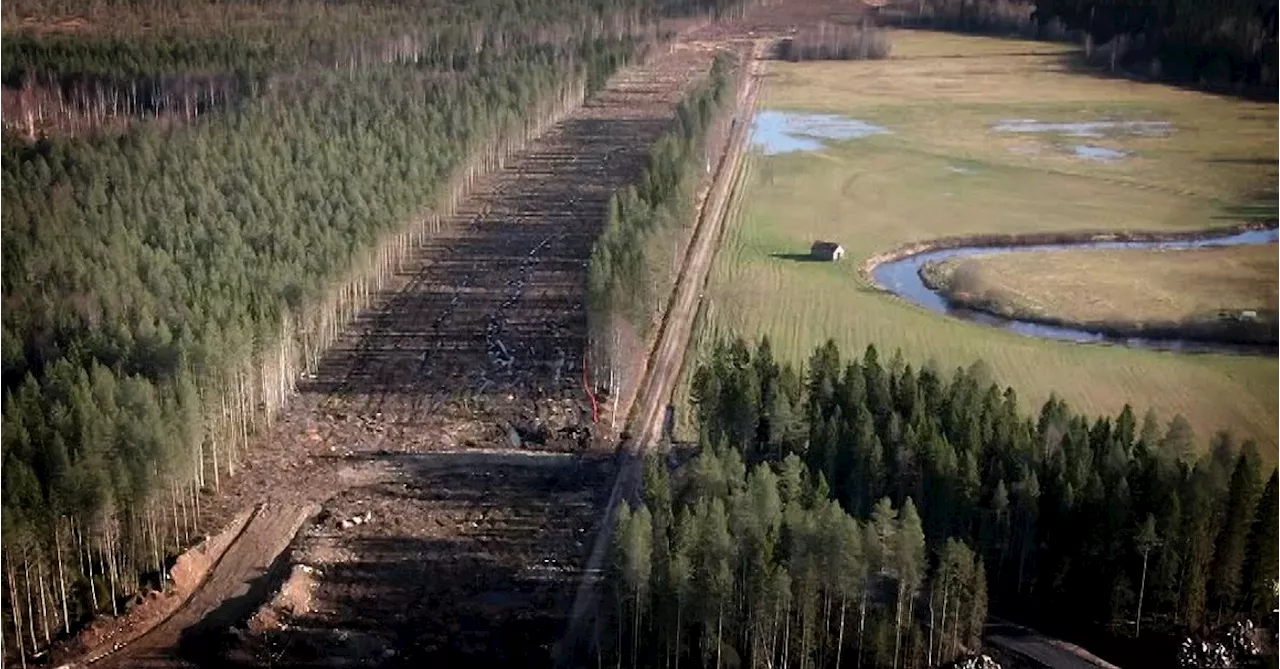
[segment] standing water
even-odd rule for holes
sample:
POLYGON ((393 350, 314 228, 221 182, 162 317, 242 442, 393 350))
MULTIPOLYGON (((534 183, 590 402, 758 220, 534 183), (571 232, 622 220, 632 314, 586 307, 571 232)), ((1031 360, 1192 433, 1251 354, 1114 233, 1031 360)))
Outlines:
POLYGON ((837 115, 765 110, 757 113, 752 123, 751 143, 762 149, 766 156, 801 151, 819 151, 827 147, 823 139, 842 141, 889 133, 886 128, 859 120, 837 115))

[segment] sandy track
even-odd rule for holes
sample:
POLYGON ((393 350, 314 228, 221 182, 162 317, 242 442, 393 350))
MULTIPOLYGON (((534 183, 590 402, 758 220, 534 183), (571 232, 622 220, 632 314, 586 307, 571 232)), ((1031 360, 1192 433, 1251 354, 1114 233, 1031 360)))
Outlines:
POLYGON ((202 639, 206 632, 218 631, 242 619, 252 612, 256 600, 265 595, 266 581, 272 564, 291 541, 307 517, 316 512, 319 507, 300 505, 268 505, 258 510, 236 540, 225 552, 202 584, 182 606, 148 632, 118 651, 92 662, 95 667, 139 667, 170 666, 188 659, 196 661, 204 650, 202 639))
POLYGON ((601 569, 610 544, 617 505, 622 500, 634 501, 639 493, 643 456, 660 438, 666 408, 681 370, 701 297, 721 235, 726 209, 730 202, 742 155, 747 143, 764 67, 763 57, 770 40, 759 40, 754 43, 748 63, 749 75, 737 102, 737 122, 716 172, 711 189, 701 207, 698 224, 656 340, 639 393, 633 406, 629 424, 633 438, 623 446, 622 462, 603 515, 598 522, 595 538, 578 589, 565 633, 557 649, 558 666, 576 666, 588 660, 591 642, 587 623, 596 618, 594 614, 598 600, 601 569))
POLYGON ((702 207, 696 234, 692 242, 653 353, 633 420, 639 440, 633 443, 633 449, 640 452, 657 442, 661 434, 665 409, 684 362, 684 356, 703 291, 721 237, 726 209, 729 204, 744 150, 749 139, 751 124, 759 91, 759 82, 764 72, 764 53, 768 47, 768 41, 755 42, 748 65, 749 70, 745 90, 740 93, 736 113, 738 120, 728 147, 719 165, 712 189, 702 207))

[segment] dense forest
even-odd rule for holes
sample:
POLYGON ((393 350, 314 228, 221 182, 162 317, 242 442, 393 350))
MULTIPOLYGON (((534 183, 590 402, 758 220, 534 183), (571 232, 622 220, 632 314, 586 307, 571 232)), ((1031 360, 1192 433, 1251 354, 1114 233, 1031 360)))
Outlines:
MULTIPOLYGON (((20 18, 27 30, 7 31, 3 45, 6 126, 25 129, 30 138, 42 129, 101 125, 104 119, 135 115, 191 117, 238 102, 265 89, 273 80, 291 85, 294 72, 321 69, 353 73, 375 65, 402 64, 439 72, 460 71, 528 47, 562 45, 597 39, 653 37, 659 32, 662 7, 677 13, 715 12, 725 8, 717 1, 658 5, 649 1, 512 3, 508 0, 489 0, 473 3, 370 3, 286 2, 266 1, 211 4, 183 3, 158 8, 149 3, 125 3, 106 10, 93 3, 70 3, 65 16, 48 7, 36 17, 20 18)), ((36 10, 6 6, 7 13, 36 10)))
MULTIPOLYGON (((473 179, 576 105, 622 63, 645 56, 663 16, 727 11, 728 2, 507 2, 498 13, 495 3, 426 3, 453 12, 450 24, 414 4, 342 3, 325 26, 341 34, 341 16, 397 16, 392 35, 431 35, 411 57, 342 64, 245 56, 263 43, 214 23, 209 33, 247 41, 236 49, 203 50, 201 39, 173 37, 196 55, 185 60, 140 46, 128 68, 97 72, 91 63, 116 63, 97 31, 83 35, 82 58, 29 44, 73 43, 35 30, 27 41, 5 39, 5 66, 37 79, 79 75, 55 63, 77 63, 95 76, 150 78, 204 73, 215 51, 218 68, 252 72, 249 94, 191 123, 140 121, 120 133, 5 133, 3 141, 3 556, 3 641, 9 652, 31 653, 100 612, 116 612, 141 588, 159 585, 170 557, 197 538, 201 495, 214 490, 248 458, 249 436, 283 405, 298 378, 404 257, 455 204, 473 179), (477 33, 480 19, 501 16, 477 33)), ((229 3, 236 11, 267 12, 276 4, 229 3)), ((120 7, 146 13, 150 2, 120 7)))
POLYGON ((890 21, 954 30, 1055 39, 1077 38, 1084 43, 1086 61, 1103 61, 1112 71, 1123 68, 1146 77, 1184 82, 1227 91, 1275 96, 1277 84, 1277 24, 1280 13, 1278 0, 1130 0, 1123 2, 1095 0, 907 0, 882 13, 890 21))
POLYGON ((1082 31, 1087 38, 1086 47, 1091 52, 1093 43, 1111 43, 1111 64, 1145 62, 1152 74, 1205 83, 1218 83, 1240 87, 1269 88, 1274 96, 1277 83, 1277 0, 1142 0, 1118 3, 1095 0, 1036 0, 1035 18, 1039 24, 1057 20, 1069 29, 1082 31))
POLYGON ((1181 417, 1163 424, 1153 412, 1139 418, 1126 406, 1118 415, 1090 419, 1053 397, 1033 416, 1024 413, 1013 390, 991 383, 981 363, 945 376, 931 367, 916 370, 898 356, 883 362, 874 346, 846 361, 832 342, 817 349, 803 370, 776 362, 766 339, 752 351, 741 341, 719 343, 692 377, 701 448, 696 458, 672 472, 655 460, 648 464, 643 503, 619 516, 614 552, 616 636, 610 647, 624 665, 655 666, 670 656, 716 666, 777 666, 837 666, 862 661, 874 666, 933 666, 976 648, 988 604, 993 612, 1127 655, 1126 648, 1149 666, 1173 666, 1177 633, 1198 633, 1249 617, 1273 628, 1277 581, 1277 473, 1263 479, 1263 462, 1251 443, 1237 445, 1227 433, 1215 434, 1204 449, 1181 417))
POLYGON ((657 323, 678 273, 694 222, 697 189, 712 168, 717 145, 723 144, 734 120, 726 118, 732 109, 738 85, 737 78, 746 71, 728 53, 717 55, 707 82, 689 93, 678 106, 675 125, 653 147, 646 168, 637 183, 611 196, 602 233, 593 247, 588 273, 587 298, 592 379, 614 402, 613 420, 626 420, 616 412, 618 398, 633 390, 640 379, 634 374, 652 327, 657 323))

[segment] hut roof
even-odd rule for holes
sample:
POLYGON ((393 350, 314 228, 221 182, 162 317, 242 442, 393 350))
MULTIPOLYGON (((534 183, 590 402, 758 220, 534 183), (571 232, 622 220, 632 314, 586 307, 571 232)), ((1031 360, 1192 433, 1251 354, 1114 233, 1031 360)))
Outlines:
POLYGON ((842 247, 840 244, 836 242, 824 241, 815 241, 811 248, 811 252, 833 252, 837 249, 842 247))

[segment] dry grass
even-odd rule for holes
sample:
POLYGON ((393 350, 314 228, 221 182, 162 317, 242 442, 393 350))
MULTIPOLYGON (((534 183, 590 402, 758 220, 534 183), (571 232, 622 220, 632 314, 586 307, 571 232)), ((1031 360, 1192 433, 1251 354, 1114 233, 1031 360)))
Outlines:
POLYGON ((952 276, 961 271, 968 279, 964 290, 982 294, 987 299, 1002 304, 1005 312, 1057 318, 1080 323, 1099 322, 1130 323, 1179 322, 1216 318, 1220 311, 1277 310, 1280 266, 1277 244, 1261 246, 1175 250, 1083 250, 994 254, 955 259, 942 263, 941 271, 952 276))
POLYGON ((858 274, 858 264, 867 257, 914 241, 952 235, 1113 229, 1190 230, 1234 223, 1229 206, 1276 184, 1277 142, 1274 107, 1168 88, 1066 72, 1060 45, 918 32, 896 32, 891 59, 848 63, 772 64, 764 107, 840 113, 886 126, 892 133, 845 142, 820 153, 753 156, 743 177, 742 199, 713 269, 701 333, 702 346, 719 335, 770 336, 778 353, 800 363, 824 340, 832 337, 848 352, 874 343, 882 350, 902 349, 909 362, 950 369, 984 359, 1001 382, 1014 386, 1027 409, 1036 408, 1054 391, 1090 413, 1114 413, 1128 401, 1140 412, 1152 406, 1166 420, 1180 413, 1193 423, 1202 441, 1219 428, 1258 440, 1266 453, 1277 447, 1277 365, 1274 359, 1217 355, 1191 355, 1040 340, 940 316, 873 289, 858 274), (1115 118, 1170 121, 1176 128, 1170 137, 1106 137, 1088 142, 1136 153, 1133 158, 1107 163, 1081 160, 1058 148, 1072 137, 998 134, 990 126, 1004 119, 1074 121, 1115 118), (795 262, 778 256, 805 251, 814 239, 834 239, 846 245, 848 259, 836 264, 795 262))

